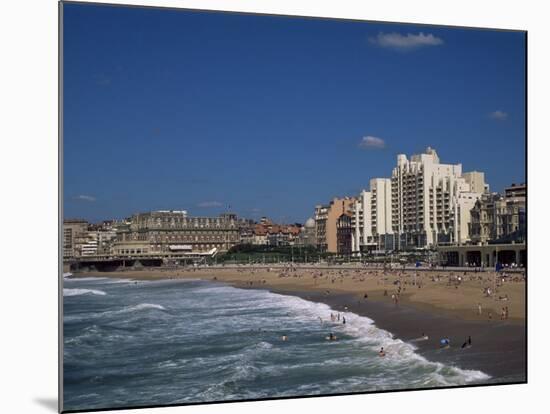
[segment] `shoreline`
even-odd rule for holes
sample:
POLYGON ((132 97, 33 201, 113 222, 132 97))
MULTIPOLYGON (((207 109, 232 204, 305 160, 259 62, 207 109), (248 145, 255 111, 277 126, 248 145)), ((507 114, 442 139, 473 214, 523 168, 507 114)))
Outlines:
POLYGON ((390 332, 394 339, 399 339, 416 347, 415 352, 430 361, 437 362, 467 370, 477 370, 491 376, 483 383, 496 383, 526 382, 525 337, 525 329, 521 324, 504 321, 496 323, 488 329, 487 322, 467 321, 440 315, 436 315, 404 305, 395 306, 373 301, 369 302, 358 301, 353 295, 343 293, 330 296, 324 296, 318 293, 266 289, 272 292, 299 297, 306 300, 325 304, 335 311, 348 311, 373 320, 376 327, 390 332), (439 340, 447 336, 451 342, 451 349, 439 349, 439 340), (465 349, 460 348, 469 335, 472 339, 472 347, 465 349), (416 341, 424 333, 430 338, 425 341, 416 341))
MULTIPOLYGON (((337 289, 333 288, 327 293, 326 285, 313 286, 307 283, 298 283, 294 280, 273 280, 274 276, 260 273, 261 277, 271 276, 270 280, 254 278, 247 272, 240 274, 230 271, 223 272, 216 268, 195 270, 196 271, 183 270, 162 271, 149 269, 118 272, 97 272, 75 273, 73 277, 101 277, 140 280, 183 279, 198 279, 224 283, 241 289, 262 289, 278 294, 296 296, 308 301, 324 303, 336 311, 348 311, 371 319, 378 328, 388 331, 396 338, 413 345, 416 353, 433 362, 438 362, 464 369, 481 371, 491 376, 485 383, 526 383, 526 360, 525 319, 519 318, 500 320, 496 314, 494 320, 477 320, 462 309, 443 309, 435 304, 414 302, 411 298, 412 294, 404 294, 398 304, 394 304, 376 290, 370 290, 369 297, 365 299, 357 289, 350 290, 348 286, 337 289), (451 347, 447 349, 439 349, 439 340, 447 336, 451 341, 451 347), (470 335, 472 339, 472 347, 464 349, 460 348, 470 335), (424 333, 430 338, 424 341, 414 341, 424 333)), ((335 284, 330 281, 330 288, 335 284)))

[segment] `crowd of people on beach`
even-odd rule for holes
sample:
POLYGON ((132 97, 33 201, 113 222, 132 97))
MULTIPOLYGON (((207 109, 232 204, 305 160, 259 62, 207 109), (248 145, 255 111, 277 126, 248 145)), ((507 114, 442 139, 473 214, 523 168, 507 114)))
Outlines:
MULTIPOLYGON (((371 280, 384 287, 382 297, 388 297, 395 306, 400 306, 402 294, 415 292, 410 290, 422 289, 429 284, 460 291, 466 282, 470 286, 478 282, 482 293, 481 299, 492 299, 500 301, 510 301, 508 293, 497 296, 497 292, 506 284, 524 282, 525 274, 517 273, 511 274, 504 271, 497 274, 492 272, 450 271, 444 273, 432 270, 429 273, 402 269, 390 269, 382 267, 371 268, 367 267, 350 269, 342 268, 329 269, 325 268, 301 268, 291 265, 269 269, 266 271, 275 273, 278 279, 311 279, 314 286, 326 286, 335 285, 335 290, 341 289, 337 285, 342 285, 346 280, 355 283, 359 283, 371 280)), ((251 278, 245 285, 250 286, 267 284, 266 279, 258 278, 256 274, 261 274, 267 269, 258 269, 243 267, 236 271, 245 274, 251 278)), ((495 307, 486 305, 487 309, 484 313, 482 307, 478 302, 476 312, 479 317, 485 315, 488 320, 493 320, 493 313, 490 309, 495 307)), ((502 307, 501 320, 508 319, 510 314, 508 307, 502 307)), ((362 300, 367 300, 370 295, 366 292, 362 292, 362 300)), ((327 296, 331 294, 331 289, 325 288, 322 293, 327 296)))
MULTIPOLYGON (((226 268, 228 277, 218 272, 212 279, 233 282, 238 286, 253 288, 281 285, 286 286, 302 286, 307 290, 312 285, 325 296, 332 296, 334 292, 349 291, 357 284, 358 301, 387 300, 395 306, 400 306, 402 302, 407 304, 411 297, 418 298, 427 297, 429 302, 430 290, 434 288, 448 292, 444 294, 447 301, 453 300, 450 290, 456 291, 457 298, 463 298, 459 309, 466 309, 470 305, 474 310, 471 315, 491 321, 495 320, 494 315, 500 313, 500 320, 506 320, 516 315, 517 301, 513 300, 506 285, 525 282, 525 273, 513 266, 503 268, 499 273, 488 271, 482 272, 475 268, 469 271, 451 269, 435 268, 414 270, 402 267, 378 265, 367 265, 359 267, 333 266, 302 266, 291 263, 278 266, 265 266, 243 265, 226 268), (464 304, 464 297, 471 298, 471 305, 464 304), (499 307, 496 302, 506 302, 506 306, 499 307), (369 283, 366 288, 360 285, 364 283, 369 283), (474 293, 479 285, 479 294, 474 293), (422 295, 415 295, 415 291, 422 295)), ((212 271, 212 268, 206 267, 192 268, 193 272, 212 271)))

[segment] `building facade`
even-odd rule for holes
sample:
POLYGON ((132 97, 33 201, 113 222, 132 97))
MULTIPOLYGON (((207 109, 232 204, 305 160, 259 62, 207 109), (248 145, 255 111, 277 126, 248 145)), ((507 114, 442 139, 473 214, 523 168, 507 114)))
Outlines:
POLYGON ((351 255, 352 251, 352 219, 351 214, 345 213, 338 218, 336 223, 337 231, 337 254, 343 256, 347 256, 351 255))
POLYGON ((370 180, 370 191, 363 190, 356 199, 352 206, 351 216, 352 218, 352 250, 355 255, 359 255, 368 251, 377 250, 393 250, 392 206, 391 189, 391 180, 386 178, 375 178, 370 180))
POLYGON ((356 199, 353 204, 351 209, 352 241, 352 251, 355 255, 359 255, 364 252, 375 249, 377 244, 372 233, 372 217, 371 213, 372 209, 371 204, 371 191, 363 190, 356 199))
POLYGON ((274 223, 266 217, 262 217, 259 223, 254 224, 251 231, 251 235, 246 240, 247 244, 259 245, 282 246, 288 246, 293 245, 296 243, 300 233, 300 226, 298 225, 278 224, 274 223))
POLYGON ((392 215, 391 180, 387 178, 375 178, 370 180, 371 206, 372 230, 373 236, 378 239, 380 235, 393 234, 392 223, 392 215))
POLYGON ((69 259, 82 256, 82 245, 87 242, 88 234, 87 235, 89 223, 85 220, 79 219, 66 219, 63 223, 63 259, 69 259))
POLYGON ((469 239, 469 225, 470 217, 468 211, 482 193, 472 191, 472 187, 477 190, 486 188, 483 173, 475 172, 467 173, 467 179, 462 176, 462 164, 441 164, 435 149, 428 147, 423 154, 413 155, 409 161, 404 153, 397 156, 397 165, 392 172, 392 228, 396 236, 396 248, 401 249, 434 246, 441 244, 466 243, 469 239))
POLYGON ((117 232, 117 240, 113 248, 114 255, 175 255, 192 252, 203 253, 215 249, 219 251, 227 251, 233 246, 239 243, 240 239, 238 220, 235 214, 226 213, 216 217, 188 217, 186 211, 155 211, 137 214, 131 217, 127 226, 119 228, 117 232))
POLYGON ((470 211, 471 218, 470 227, 471 239, 472 243, 477 244, 517 242, 524 242, 526 235, 526 186, 523 184, 519 185, 513 185, 505 189, 505 195, 503 196, 497 193, 483 195, 475 204, 470 211))
POLYGON ((316 206, 315 213, 316 244, 318 249, 322 252, 337 253, 337 221, 342 214, 350 212, 355 199, 351 197, 345 197, 343 198, 335 198, 327 205, 320 205, 316 206))
POLYGON ((315 220, 311 217, 306 220, 304 225, 300 228, 300 232, 296 240, 296 246, 316 246, 316 237, 315 220))

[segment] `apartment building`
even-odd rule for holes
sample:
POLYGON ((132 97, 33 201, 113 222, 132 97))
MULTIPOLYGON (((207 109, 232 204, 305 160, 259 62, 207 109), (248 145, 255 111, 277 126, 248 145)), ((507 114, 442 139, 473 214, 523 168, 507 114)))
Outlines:
POLYGON ((337 253, 337 221, 342 214, 350 212, 352 206, 356 199, 352 197, 345 197, 343 198, 335 198, 327 205, 317 205, 315 209, 315 216, 316 244, 318 249, 323 252, 337 253))
POLYGON ((454 243, 466 243, 469 239, 469 227, 470 217, 468 212, 486 188, 483 173, 473 171, 462 176, 462 164, 442 164, 435 149, 428 147, 424 153, 411 156, 410 160, 403 154, 397 155, 397 166, 393 169, 391 181, 392 193, 392 228, 396 236, 396 248, 402 249, 431 246, 454 243))
POLYGON ((514 185, 506 188, 504 196, 497 193, 485 194, 478 200, 470 211, 471 217, 470 228, 471 238, 471 242, 475 244, 486 244, 492 242, 506 243, 513 242, 524 242, 526 235, 526 184, 514 185))

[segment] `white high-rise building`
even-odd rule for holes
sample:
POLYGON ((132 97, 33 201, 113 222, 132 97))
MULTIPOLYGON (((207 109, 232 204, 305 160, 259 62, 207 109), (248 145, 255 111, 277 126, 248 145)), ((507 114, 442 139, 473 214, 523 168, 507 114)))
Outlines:
POLYGON ((391 180, 387 178, 375 178, 370 180, 370 191, 363 190, 352 206, 352 252, 355 254, 368 250, 376 250, 385 249, 386 239, 386 235, 393 233, 392 226, 391 191, 391 180))
POLYGON ((470 218, 469 211, 486 187, 483 174, 478 172, 466 173, 463 178, 461 164, 441 164, 435 149, 428 147, 423 154, 413 155, 409 161, 404 154, 397 155, 397 166, 393 169, 391 182, 392 192, 392 225, 393 231, 396 235, 396 248, 402 249, 406 248, 432 246, 442 243, 463 243, 469 239, 468 226, 470 218))
POLYGON ((371 193, 363 189, 351 207, 352 212, 351 216, 352 232, 352 254, 358 255, 369 246, 374 246, 375 244, 372 237, 371 193))
POLYGON ((470 186, 470 191, 476 193, 489 193, 489 185, 485 183, 484 172, 473 171, 471 172, 465 172, 462 176, 470 186))
POLYGON ((389 234, 393 233, 392 226, 391 192, 391 180, 387 178, 375 178, 370 180, 372 228, 372 232, 374 236, 389 234))

